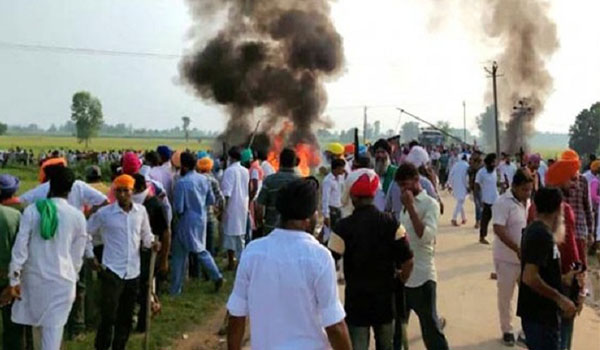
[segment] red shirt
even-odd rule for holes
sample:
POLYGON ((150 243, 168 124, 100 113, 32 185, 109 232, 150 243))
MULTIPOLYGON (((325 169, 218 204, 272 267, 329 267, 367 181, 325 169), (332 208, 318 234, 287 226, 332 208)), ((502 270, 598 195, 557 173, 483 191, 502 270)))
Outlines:
MULTIPOLYGON (((578 250, 581 248, 576 244, 575 235, 575 215, 571 206, 567 203, 563 201, 563 214, 565 222, 565 234, 564 241, 558 244, 558 248, 560 252, 561 270, 563 274, 571 271, 571 267, 574 262, 581 262, 580 257, 586 252, 578 250)), ((532 203, 529 209, 528 218, 528 224, 532 222, 536 218, 537 214, 535 203, 532 203)))

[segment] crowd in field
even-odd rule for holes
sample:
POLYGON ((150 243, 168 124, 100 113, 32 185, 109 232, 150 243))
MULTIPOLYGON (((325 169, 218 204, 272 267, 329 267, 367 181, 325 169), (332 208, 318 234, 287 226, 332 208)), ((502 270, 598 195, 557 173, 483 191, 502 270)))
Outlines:
MULTIPOLYGON (((207 152, 174 151, 165 145, 151 151, 82 152, 63 150, 44 152, 38 159, 40 185, 18 196, 19 178, 6 174, 0 174, 0 277, 4 349, 26 349, 39 342, 43 350, 59 350, 65 329, 73 337, 86 328, 86 313, 99 313, 95 342, 95 349, 125 349, 131 331, 145 332, 149 315, 160 311, 160 294, 181 295, 188 277, 207 279, 218 292, 224 283, 217 257, 226 256, 226 269, 236 271, 236 280, 228 304, 227 330, 230 349, 241 349, 246 317, 250 317, 253 349, 367 349, 372 328, 378 349, 407 349, 407 317, 413 310, 419 318, 424 344, 429 349, 449 349, 444 331, 445 319, 437 314, 435 250, 438 222, 445 209, 439 192, 448 189, 456 200, 451 222, 455 226, 467 224, 464 205, 469 195, 475 204, 475 222, 481 244, 488 244, 488 230, 491 222, 500 329, 505 345, 516 344, 512 302, 515 287, 520 286, 516 314, 522 319, 521 339, 531 349, 570 349, 575 313, 581 310, 585 289, 583 284, 587 253, 594 253, 599 232, 597 221, 600 162, 593 159, 585 166, 575 151, 568 150, 546 164, 539 155, 484 154, 473 147, 430 147, 382 139, 369 146, 329 144, 323 152, 323 166, 313 171, 315 176, 302 177, 297 168, 300 159, 293 149, 282 149, 276 163, 267 160, 267 151, 234 146, 220 159, 207 152), (97 164, 87 167, 84 179, 78 180, 69 166, 82 160, 97 164), (346 281, 344 307, 338 298, 337 284, 346 281), (101 180, 108 163, 112 182, 108 185, 101 180), (100 290, 96 300, 85 302, 89 298, 94 287, 100 290)), ((31 151, 17 150, 2 159, 17 159, 31 151)))

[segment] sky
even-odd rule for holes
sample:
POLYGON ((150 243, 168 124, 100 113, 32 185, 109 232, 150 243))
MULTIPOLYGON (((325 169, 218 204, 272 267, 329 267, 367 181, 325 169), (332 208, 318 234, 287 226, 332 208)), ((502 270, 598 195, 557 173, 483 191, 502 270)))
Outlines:
MULTIPOLYGON (((47 0, 25 1, 0 0, 0 121, 9 124, 62 124, 70 118, 70 100, 75 91, 88 90, 102 101, 105 122, 113 124, 122 122, 144 128, 169 128, 181 124, 181 115, 192 117, 192 126, 200 129, 223 130, 227 116, 221 107, 195 97, 178 80, 178 56, 191 46, 190 34, 193 25, 185 0, 47 0), (156 57, 94 54, 15 48, 13 44, 52 46, 114 51, 154 53, 165 55, 156 57)), ((333 121, 335 130, 362 125, 363 106, 368 106, 369 121, 381 120, 383 130, 395 129, 410 118, 404 114, 401 118, 396 106, 433 122, 443 120, 458 128, 463 127, 463 101, 466 101, 467 129, 476 129, 475 117, 485 109, 485 92, 491 82, 484 70, 498 54, 499 43, 483 39, 479 13, 462 11, 456 6, 440 6, 461 0, 338 0, 332 4, 333 21, 344 40, 346 64, 343 74, 326 84, 329 100, 325 114, 333 121)), ((596 26, 596 15, 600 9, 600 3, 593 0, 552 1, 550 14, 557 24, 560 47, 547 64, 554 81, 554 89, 535 125, 541 131, 566 132, 578 113, 600 99, 600 26, 596 26)), ((200 34, 208 39, 218 28, 218 23, 200 23, 200 34)), ((501 94, 503 86, 500 77, 499 88, 501 94)))

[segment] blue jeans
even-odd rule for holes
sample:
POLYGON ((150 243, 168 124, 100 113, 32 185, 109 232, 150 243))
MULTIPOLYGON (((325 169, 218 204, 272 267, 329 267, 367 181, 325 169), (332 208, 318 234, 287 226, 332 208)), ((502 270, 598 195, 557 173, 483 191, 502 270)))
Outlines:
POLYGON ((560 350, 560 326, 556 327, 551 326, 534 321, 522 319, 522 327, 525 335, 527 346, 529 350, 560 350))
POLYGON ((475 205, 475 210, 476 220, 477 222, 481 221, 482 215, 482 208, 483 206, 481 196, 480 192, 479 194, 478 194, 474 193, 473 196, 474 203, 475 205))
POLYGON ((393 327, 393 323, 387 323, 389 324, 378 325, 370 327, 362 326, 353 326, 349 324, 348 327, 353 349, 356 350, 369 350, 370 334, 370 329, 373 328, 375 337, 376 350, 392 350, 392 343, 394 330, 393 327))
POLYGON ((186 262, 187 258, 190 253, 197 258, 198 267, 203 266, 212 281, 216 281, 221 280, 222 276, 211 254, 205 250, 201 252, 190 252, 176 239, 174 239, 173 244, 171 261, 172 267, 172 277, 170 291, 170 295, 181 295, 185 273, 186 262))
POLYGON ((571 350, 572 342, 574 327, 574 318, 569 319, 563 318, 561 319, 560 336, 560 350, 571 350))
POLYGON ((430 280, 418 287, 414 288, 405 287, 406 305, 408 313, 412 310, 416 313, 419 319, 422 336, 426 349, 431 350, 448 350, 449 347, 441 326, 437 312, 436 299, 436 282, 430 280))

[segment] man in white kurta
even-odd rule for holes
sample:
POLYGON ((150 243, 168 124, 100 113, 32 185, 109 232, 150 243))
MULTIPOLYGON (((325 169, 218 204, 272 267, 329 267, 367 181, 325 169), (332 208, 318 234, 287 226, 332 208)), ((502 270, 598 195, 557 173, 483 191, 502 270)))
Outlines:
POLYGON ((9 272, 12 295, 18 298, 13 305, 12 320, 16 323, 38 327, 42 334, 41 345, 42 350, 60 350, 64 325, 66 324, 75 296, 77 277, 83 261, 83 254, 88 238, 86 231, 86 222, 83 213, 69 204, 66 199, 73 184, 74 175, 71 170, 64 168, 51 180, 49 199, 45 200, 46 208, 53 206, 57 223, 51 235, 42 235, 41 219, 49 216, 40 202, 26 207, 21 220, 19 231, 13 249, 9 272))
POLYGON ((235 261, 240 258, 241 253, 245 245, 244 238, 246 231, 248 220, 249 192, 249 171, 241 165, 241 151, 236 146, 229 151, 229 156, 232 164, 225 170, 221 184, 222 192, 226 199, 226 207, 222 218, 224 238, 223 239, 223 248, 227 251, 229 263, 228 269, 233 270, 235 266, 235 261))
POLYGON ((454 226, 458 226, 457 219, 460 213, 463 225, 466 223, 466 217, 464 209, 464 205, 468 192, 468 171, 469 165, 465 159, 463 158, 454 165, 450 170, 448 184, 451 187, 453 196, 456 200, 456 205, 452 219, 452 223, 454 226))

